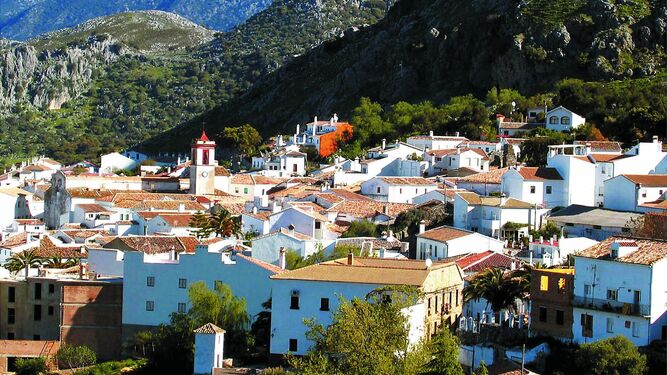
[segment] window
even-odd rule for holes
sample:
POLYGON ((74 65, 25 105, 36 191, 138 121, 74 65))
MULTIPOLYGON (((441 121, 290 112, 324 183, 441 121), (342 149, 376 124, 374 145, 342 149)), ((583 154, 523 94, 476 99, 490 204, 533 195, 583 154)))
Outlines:
POLYGON ((591 285, 589 284, 585 284, 584 287, 584 295, 590 295, 591 293, 591 285))
POLYGON ((556 310, 556 324, 559 325, 564 325, 564 311, 562 310, 556 310))
POLYGON ((545 275, 542 275, 540 278, 540 291, 548 291, 549 278, 545 275))
POLYGON ((625 328, 628 329, 631 327, 631 322, 626 320, 624 323, 625 328))
POLYGON ((558 281, 558 290, 559 294, 564 294, 566 291, 566 282, 565 278, 559 278, 558 281))
POLYGON ((15 287, 9 287, 8 290, 8 302, 10 303, 14 303, 15 301, 15 287))
POLYGON ((40 283, 35 283, 34 286, 34 299, 36 300, 40 300, 42 295, 42 284, 40 283))
POLYGON ((47 310, 47 314, 50 316, 53 316, 54 314, 54 307, 52 306, 48 306, 47 310))
POLYGON ((12 332, 8 332, 7 335, 7 339, 10 340, 14 340, 15 336, 16 335, 12 332))
POLYGON ((632 336, 634 337, 638 337, 640 336, 639 331, 639 324, 636 322, 632 322, 632 336))
POLYGON ((642 198, 646 198, 647 197, 647 193, 646 190, 642 190, 641 194, 642 196, 642 198))
POLYGON ((248 189, 246 186, 243 190, 244 194, 248 194, 248 189))
POLYGON ((455 299, 456 297, 456 306, 459 306, 459 290, 457 289, 455 293, 456 294, 455 299))
POLYGON ((539 307, 539 321, 542 322, 546 322, 547 320, 547 308, 545 307, 539 307))
POLYGON ((55 291, 55 285, 50 283, 49 285, 48 283, 48 292, 49 294, 53 294, 55 291))
POLYGON ((289 339, 289 351, 292 352, 296 352, 298 349, 298 343, 297 339, 289 339))
POLYGON ((295 310, 299 309, 299 296, 297 295, 293 295, 291 296, 290 305, 290 309, 294 309, 295 310))
POLYGON ((42 306, 40 305, 34 305, 34 313, 33 315, 34 321, 41 321, 42 311, 42 306))
POLYGON ((146 306, 146 311, 154 311, 154 301, 146 301, 145 308, 146 306))
POLYGON ((561 117, 561 124, 565 125, 569 125, 570 123, 570 118, 566 116, 562 116, 564 117, 561 117))
POLYGON ((321 222, 317 221, 315 223, 315 229, 317 230, 321 229, 321 222))
POLYGON ((187 279, 181 278, 179 278, 178 285, 179 288, 184 289, 187 287, 187 279))
POLYGON ((607 291, 607 299, 610 300, 616 301, 617 299, 617 290, 609 289, 607 291))
POLYGON ((186 303, 178 303, 178 307, 177 309, 178 313, 186 313, 186 303))
POLYGON ((533 185, 531 185, 530 188, 530 194, 535 194, 536 190, 536 187, 533 185))
POLYGON ((581 320, 582 332, 582 336, 587 337, 592 337, 593 333, 593 316, 591 315, 585 314, 581 314, 581 320))
POLYGON ((379 194, 381 193, 381 187, 377 187, 376 189, 376 193, 379 194))
POLYGON ((320 310, 323 311, 329 311, 329 298, 321 298, 320 306, 320 310))
POLYGON ((546 194, 552 194, 552 186, 548 185, 546 187, 546 194))
POLYGON ((402 194, 402 188, 399 188, 399 194, 402 194))
POLYGON ((606 319, 606 332, 609 333, 613 333, 613 319, 614 318, 608 317, 606 319))
POLYGON ((15 324, 15 309, 13 308, 8 308, 7 313, 7 324, 15 324))
POLYGON ((155 283, 155 277, 153 276, 148 276, 147 278, 146 285, 149 287, 154 287, 155 283))
POLYGON ((239 188, 237 187, 235 187, 235 193, 238 194, 239 192, 239 188))
POLYGON ((551 116, 549 119, 549 123, 552 124, 558 124, 558 117, 556 116, 551 116))

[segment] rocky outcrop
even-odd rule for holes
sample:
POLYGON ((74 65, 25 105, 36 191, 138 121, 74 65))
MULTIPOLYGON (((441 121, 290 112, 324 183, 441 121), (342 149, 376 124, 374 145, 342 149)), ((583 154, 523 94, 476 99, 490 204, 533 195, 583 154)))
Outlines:
POLYGON ((64 50, 44 51, 38 53, 34 47, 28 44, 16 43, 0 50, 0 108, 7 108, 21 101, 30 103, 40 108, 57 109, 65 102, 80 95, 84 91, 88 90, 94 71, 118 58, 127 50, 107 36, 90 36, 84 44, 70 47, 64 50))

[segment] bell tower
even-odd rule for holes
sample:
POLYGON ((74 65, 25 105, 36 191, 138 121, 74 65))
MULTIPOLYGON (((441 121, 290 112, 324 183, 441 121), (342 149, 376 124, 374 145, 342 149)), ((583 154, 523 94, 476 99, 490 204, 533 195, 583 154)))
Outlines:
POLYGON ((215 168, 217 164, 215 157, 215 150, 216 144, 207 137, 203 130, 201 136, 194 140, 191 150, 190 179, 190 194, 201 195, 213 195, 215 192, 215 168))

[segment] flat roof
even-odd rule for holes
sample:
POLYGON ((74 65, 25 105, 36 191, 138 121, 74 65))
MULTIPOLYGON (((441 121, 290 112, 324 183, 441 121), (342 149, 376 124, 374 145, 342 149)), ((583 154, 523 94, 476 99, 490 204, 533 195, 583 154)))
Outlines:
POLYGON ((571 205, 554 213, 547 217, 547 220, 562 223, 566 223, 588 225, 593 225, 613 227, 626 227, 631 220, 639 218, 644 215, 638 213, 618 211, 608 209, 578 205, 571 205))

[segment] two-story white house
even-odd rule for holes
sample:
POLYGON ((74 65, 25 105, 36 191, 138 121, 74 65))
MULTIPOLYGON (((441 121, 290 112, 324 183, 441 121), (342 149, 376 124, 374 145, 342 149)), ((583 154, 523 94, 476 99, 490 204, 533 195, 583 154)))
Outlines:
POLYGON ((161 234, 179 236, 187 236, 192 235, 192 231, 197 229, 190 227, 190 222, 192 218, 193 214, 189 213, 160 213, 149 221, 146 226, 146 234, 150 235, 157 234, 161 234))
POLYGON ((281 211, 274 213, 269 216, 269 232, 279 231, 282 228, 293 228, 295 231, 314 238, 318 240, 329 239, 334 239, 338 236, 327 228, 330 222, 329 218, 316 211, 316 210, 301 206, 302 207, 289 207, 281 211))
POLYGON ((92 203, 87 204, 81 203, 74 206, 73 221, 75 223, 81 223, 87 228, 97 228, 108 224, 115 223, 119 218, 119 214, 98 204, 92 203))
POLYGON ((430 131, 428 135, 411 136, 407 138, 406 143, 424 151, 428 149, 429 150, 454 149, 461 143, 470 141, 466 137, 462 137, 457 134, 454 136, 438 136, 434 135, 433 131, 430 131))
POLYGON ((572 130, 577 128, 585 123, 585 118, 562 106, 559 106, 547 112, 545 116, 547 129, 563 132, 572 130))
POLYGON ((428 175, 435 175, 440 174, 444 171, 454 171, 465 168, 473 172, 483 172, 489 170, 489 158, 485 151, 477 148, 456 148, 425 151, 424 155, 425 159, 429 162, 428 175))
POLYGON ((584 237, 600 241, 614 235, 630 234, 631 227, 643 216, 639 213, 610 210, 603 208, 578 205, 572 205, 551 213, 546 218, 547 222, 551 222, 558 226, 565 237, 584 237))
POLYGON ((560 174, 557 169, 546 167, 529 167, 517 166, 511 168, 502 175, 502 192, 509 197, 543 207, 552 208, 556 206, 563 206, 568 204, 564 199, 563 178, 560 174))
POLYGON ((625 336, 637 346, 648 346, 653 340, 667 340, 667 241, 626 237, 612 237, 575 255, 575 270, 573 307, 574 321, 572 329, 574 336, 573 341, 577 343, 593 342, 619 335, 625 336))
POLYGON ((272 154, 256 156, 252 158, 252 165, 254 169, 262 170, 263 175, 267 176, 276 177, 304 176, 306 173, 305 169, 306 161, 306 154, 299 151, 297 146, 296 150, 290 149, 283 149, 272 154))
POLYGON ((361 193, 378 201, 384 202, 403 203, 411 203, 413 198, 437 189, 437 184, 434 180, 430 180, 422 177, 376 177, 361 183, 361 193))
POLYGON ((606 192, 604 199, 604 207, 612 210, 642 212, 646 211, 642 206, 643 204, 665 199, 665 194, 667 191, 667 174, 653 174, 649 175, 623 174, 609 179, 604 182, 604 188, 606 192))
POLYGON ((271 188, 281 183, 283 181, 277 178, 253 174, 238 174, 231 176, 229 193, 235 195, 240 196, 246 199, 246 201, 251 202, 257 197, 266 195, 271 188))
POLYGON ((416 248, 416 257, 423 260, 428 259, 437 260, 462 254, 483 252, 489 250, 496 252, 502 252, 504 246, 504 242, 472 231, 446 226, 437 227, 426 231, 423 222, 420 226, 420 233, 417 237, 416 248))

